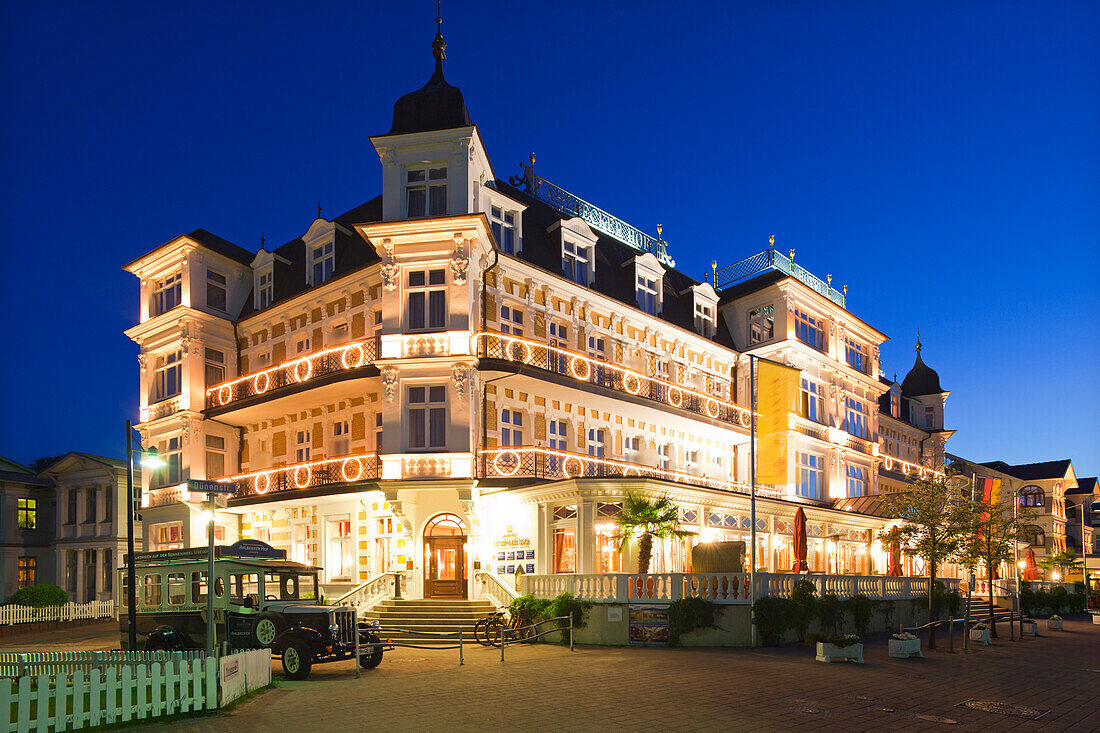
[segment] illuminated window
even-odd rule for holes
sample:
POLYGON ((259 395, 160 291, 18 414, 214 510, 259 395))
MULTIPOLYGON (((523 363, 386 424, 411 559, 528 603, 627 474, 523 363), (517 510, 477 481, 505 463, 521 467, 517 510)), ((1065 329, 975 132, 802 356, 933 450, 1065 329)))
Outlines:
POLYGON ((213 479, 220 478, 226 474, 225 467, 226 460, 225 441, 225 437, 210 435, 205 436, 206 454, 206 479, 213 479))
POLYGON ((751 345, 771 340, 774 336, 774 307, 771 303, 749 311, 748 321, 749 341, 751 345))
POLYGON ((182 280, 182 274, 177 272, 155 283, 153 298, 153 315, 158 315, 164 313, 181 304, 182 280))
POLYGON ((671 465, 671 457, 673 449, 671 444, 666 443, 664 444, 659 444, 657 448, 659 467, 664 470, 668 470, 671 465))
POLYGON ((551 420, 548 427, 549 439, 549 446, 552 450, 567 451, 567 437, 568 423, 563 420, 551 420))
POLYGON ((331 455, 345 455, 349 453, 349 443, 350 439, 349 422, 346 420, 336 420, 333 425, 333 437, 331 455))
POLYGON ((500 311, 500 332, 522 337, 523 335, 523 312, 516 308, 506 305, 502 305, 500 311))
POLYGON ((310 285, 316 286, 326 281, 332 276, 334 268, 334 246, 332 241, 312 247, 310 251, 309 262, 309 270, 311 277, 310 285))
POLYGON ((810 453, 796 452, 797 490, 798 495, 806 498, 821 499, 824 483, 824 456, 810 453))
POLYGON ((423 167, 421 168, 411 168, 407 170, 406 199, 406 217, 438 216, 447 214, 447 167, 423 167))
POLYGON ((156 487, 171 486, 182 482, 187 478, 183 469, 182 456, 182 441, 179 436, 169 438, 166 442, 161 443, 161 458, 167 464, 153 473, 151 486, 156 487))
POLYGON ((327 555, 324 566, 328 572, 330 580, 347 580, 351 578, 354 567, 354 555, 352 551, 352 536, 350 519, 342 518, 327 521, 327 555))
POLYGON ((576 530, 572 528, 554 528, 553 533, 553 573, 573 573, 577 572, 576 561, 576 530))
POLYGON ((851 397, 846 397, 847 415, 846 429, 848 433, 859 438, 868 439, 870 435, 870 429, 867 406, 861 402, 851 397))
POLYGON ((508 254, 516 254, 518 240, 516 229, 517 212, 504 210, 500 207, 492 206, 490 220, 494 237, 501 250, 508 254))
POLYGON ((714 307, 709 304, 696 301, 695 306, 695 325, 696 331, 705 336, 711 336, 714 330, 714 307))
POLYGON ((180 350, 168 354, 156 357, 156 363, 154 377, 154 401, 162 401, 180 394, 182 383, 182 354, 180 350))
POLYGON ((261 310, 271 305, 273 301, 273 272, 271 266, 257 273, 255 284, 256 296, 255 306, 257 310, 261 310))
POLYGON ((583 286, 588 286, 588 277, 590 257, 590 248, 585 246, 566 241, 563 244, 563 255, 562 266, 566 278, 583 286))
POLYGON ((636 302, 639 308, 652 315, 658 314, 660 299, 657 279, 647 274, 638 274, 636 277, 636 302))
POLYGON ((794 314, 795 320, 795 334, 797 339, 817 350, 825 351, 825 338, 823 321, 800 310, 795 310, 794 314))
POLYGON ((891 392, 890 397, 890 416, 896 419, 900 419, 900 395, 895 392, 891 392))
POLYGON ((1020 492, 1020 507, 1041 508, 1044 506, 1045 492, 1040 486, 1031 485, 1023 488, 1020 492))
POLYGON ((207 269, 207 283, 206 298, 207 306, 214 309, 225 312, 227 308, 227 276, 216 271, 207 269))
POLYGON ((293 561, 305 564, 309 562, 309 543, 311 536, 311 532, 309 524, 302 522, 291 524, 291 558, 293 561))
POLYGON ((297 463, 309 462, 311 455, 311 430, 298 430, 296 433, 296 451, 295 455, 297 463))
POLYGON ((447 412, 446 403, 446 386, 410 386, 408 390, 408 420, 407 418, 409 450, 424 450, 441 449, 446 447, 447 412))
POLYGON ((522 437, 522 421, 523 416, 521 412, 513 410, 503 409, 501 413, 501 446, 519 446, 523 444, 522 437))
POLYGON ((20 529, 37 529, 37 503, 36 499, 26 498, 19 498, 17 502, 17 524, 20 529))
POLYGON ((182 530, 182 522, 178 521, 169 523, 155 524, 150 527, 150 549, 154 551, 173 549, 179 549, 183 547, 182 530))
POLYGON ((407 282, 407 317, 409 330, 438 330, 446 328, 447 310, 445 282, 446 284, 445 269, 408 271, 407 282))
POLYGON ((37 557, 23 556, 18 557, 17 580, 19 589, 26 588, 37 584, 37 557))
POLYGON ((588 429, 588 434, 587 449, 588 455, 599 458, 604 458, 605 442, 605 429, 588 429))
POLYGON ((823 385, 811 381, 805 378, 801 379, 801 408, 803 417, 805 417, 816 422, 823 423, 825 419, 823 394, 824 390, 823 385))
POLYGON ((851 339, 846 337, 845 340, 845 358, 848 365, 860 372, 869 374, 870 364, 866 346, 851 339))
POLYGON ((209 388, 225 380, 225 357, 224 352, 209 348, 205 348, 205 379, 206 387, 209 388))
POLYGON ((847 466, 847 497, 864 497, 867 493, 867 488, 869 477, 869 472, 867 468, 849 463, 847 466))
POLYGON ((169 605, 183 605, 186 601, 186 589, 187 591, 186 577, 184 573, 169 573, 167 577, 168 589, 168 601, 169 605))
POLYGON ((598 573, 622 573, 622 557, 616 529, 612 527, 597 527, 595 534, 597 559, 599 563, 598 573))

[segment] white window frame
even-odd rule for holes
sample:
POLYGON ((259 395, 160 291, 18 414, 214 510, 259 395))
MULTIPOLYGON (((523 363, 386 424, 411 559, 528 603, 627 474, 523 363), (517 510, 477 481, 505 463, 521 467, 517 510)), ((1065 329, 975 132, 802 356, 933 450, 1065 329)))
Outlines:
POLYGON ((767 342, 773 339, 775 334, 774 311, 774 303, 768 303, 749 310, 748 317, 748 336, 750 345, 767 342))
POLYGON ((818 351, 827 352, 827 345, 825 319, 807 312, 800 308, 794 309, 795 335, 797 340, 818 351), (816 332, 819 336, 819 343, 815 344, 807 337, 810 332, 816 332))
POLYGON ((870 471, 868 467, 853 463, 848 463, 845 470, 846 486, 846 495, 849 499, 868 495, 870 490, 870 471))
POLYGON ((226 368, 225 361, 225 352, 220 350, 204 347, 204 375, 207 389, 224 381, 226 368))
POLYGON ((406 387, 406 416, 408 451, 443 452, 447 449, 449 423, 448 419, 449 409, 446 385, 432 384, 415 384, 406 387), (433 419, 439 420, 442 427, 441 440, 432 442, 432 429, 433 419), (419 412, 423 412, 423 418, 414 417, 419 412), (416 423, 420 422, 418 431, 416 423))
POLYGON ((568 421, 563 419, 550 419, 548 426, 548 437, 549 447, 551 450, 568 451, 568 421))
POLYGON ((155 282, 152 299, 153 316, 160 315, 182 304, 182 272, 177 271, 155 282))
POLYGON ((662 277, 644 268, 636 267, 635 280, 635 294, 637 307, 648 314, 656 316, 660 314, 662 309, 662 277))
POLYGON ((502 408, 500 418, 500 446, 523 446, 523 412, 509 408, 502 408))
POLYGON ((254 306, 258 310, 262 310, 268 307, 272 304, 274 299, 273 286, 273 266, 270 265, 257 271, 255 277, 255 288, 256 294, 254 306))
POLYGON ((847 365, 857 371, 864 374, 870 374, 871 370, 871 360, 869 347, 861 342, 849 336, 845 336, 843 345, 844 347, 844 360, 847 365), (853 363, 854 360, 862 362, 862 366, 853 363))
POLYGON ((213 479, 220 478, 228 474, 227 467, 227 457, 226 442, 225 437, 207 434, 205 438, 206 462, 206 479, 213 479), (211 462, 212 459, 220 460, 221 466, 221 470, 217 472, 211 462))
POLYGON ((802 416, 812 421, 822 424, 826 423, 824 392, 824 385, 810 378, 802 376, 800 387, 800 407, 802 416))
POLYGON ((309 353, 311 350, 311 344, 310 337, 307 336, 303 338, 297 339, 295 343, 295 353, 298 354, 309 353))
POLYGON ((872 435, 870 410, 865 402, 853 396, 846 396, 845 401, 845 429, 849 434, 861 439, 870 440, 872 435), (853 420, 854 415, 860 419, 853 420))
POLYGON ((183 354, 181 349, 155 357, 153 402, 159 402, 173 398, 182 393, 182 362, 183 354))
POLYGON ((446 164, 438 163, 405 168, 405 181, 403 203, 406 218, 416 218, 432 216, 445 216, 448 212, 448 168, 446 164), (413 193, 423 193, 423 210, 419 211, 420 205, 413 206, 410 198, 413 193), (435 194, 442 191, 442 210, 438 207, 439 201, 435 194))
POLYGON ((332 449, 330 452, 332 456, 340 456, 349 454, 351 441, 350 430, 350 424, 348 420, 340 419, 336 419, 332 426, 332 449))
POLYGON ((307 270, 310 286, 317 286, 329 280, 333 276, 335 262, 334 241, 329 241, 316 244, 309 248, 307 270))
POLYGON ((228 275, 222 272, 212 268, 206 268, 206 304, 208 308, 224 313, 228 313, 228 275), (211 296, 212 290, 221 290, 221 297, 222 303, 220 307, 211 302, 211 296))
POLYGON ((446 268, 441 266, 406 270, 405 276, 406 306, 405 310, 406 330, 412 332, 429 332, 446 330, 449 316, 448 291, 446 268), (437 323, 432 320, 433 311, 432 302, 437 298, 442 298, 442 319, 437 323), (423 321, 419 326, 413 323, 414 303, 417 298, 421 300, 423 321), (423 282, 414 283, 418 275, 422 276, 423 282))
POLYGON ((520 212, 501 205, 491 203, 489 218, 494 237, 501 251, 507 254, 513 255, 518 254, 521 250, 520 229, 519 231, 520 212))
POLYGON ((523 327, 523 318, 524 314, 523 310, 513 305, 507 303, 503 303, 500 308, 500 314, 499 323, 501 333, 509 334, 520 337, 524 336, 523 327))
POLYGON ((567 238, 563 238, 562 253, 562 267, 566 278, 575 283, 588 287, 592 280, 593 245, 573 241, 567 238))
POLYGON ((606 430, 603 428, 589 428, 587 434, 586 448, 589 456, 597 458, 604 458, 606 454, 606 430))
POLYGON ((715 305, 707 301, 703 301, 696 296, 694 307, 695 313, 695 327, 697 332, 706 337, 712 337, 716 330, 716 310, 715 305))
POLYGON ((301 429, 296 431, 295 454, 295 463, 305 463, 311 461, 312 437, 310 429, 301 429))
POLYGON ((819 499, 824 498, 825 490, 825 455, 813 453, 796 451, 796 474, 797 482, 795 488, 796 495, 804 498, 819 499))

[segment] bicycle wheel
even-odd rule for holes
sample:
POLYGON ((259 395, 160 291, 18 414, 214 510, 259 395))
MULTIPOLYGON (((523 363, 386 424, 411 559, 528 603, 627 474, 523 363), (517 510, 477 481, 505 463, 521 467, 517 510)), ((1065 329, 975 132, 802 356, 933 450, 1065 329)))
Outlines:
POLYGON ((491 644, 486 636, 486 626, 490 619, 486 618, 482 618, 475 623, 474 630, 474 639, 481 645, 486 646, 490 646, 491 644))
POLYGON ((486 621, 484 629, 484 634, 489 645, 494 646, 500 646, 505 624, 499 619, 490 619, 486 621))
POLYGON ((537 630, 532 624, 533 622, 528 618, 520 616, 515 621, 515 625, 513 628, 513 634, 515 639, 524 643, 530 644, 536 641, 537 630))

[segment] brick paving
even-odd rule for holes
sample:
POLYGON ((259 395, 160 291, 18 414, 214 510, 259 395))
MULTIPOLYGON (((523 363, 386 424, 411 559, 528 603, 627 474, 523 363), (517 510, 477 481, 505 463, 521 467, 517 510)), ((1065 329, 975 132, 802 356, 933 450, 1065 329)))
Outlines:
MULTIPOLYGON (((967 653, 927 652, 926 659, 898 660, 887 657, 886 635, 872 635, 865 646, 866 665, 815 663, 810 647, 795 646, 752 650, 578 647, 574 653, 555 645, 509 647, 502 665, 498 649, 468 648, 464 667, 457 666, 457 652, 402 649, 388 654, 380 667, 355 680, 350 662, 316 666, 310 679, 301 683, 277 679, 277 687, 220 714, 167 724, 171 730, 211 733, 275 730, 284 733, 358 729, 367 730, 544 731, 649 730, 672 731, 882 730, 897 731, 951 730, 968 731, 1100 731, 1100 628, 1084 616, 1066 620, 1064 633, 1041 631, 1041 638, 1010 642, 1005 633, 999 643, 967 653), (967 699, 1012 703, 1051 711, 1039 720, 1027 720, 958 706, 967 699)), ((165 723, 130 730, 165 731, 165 723)))

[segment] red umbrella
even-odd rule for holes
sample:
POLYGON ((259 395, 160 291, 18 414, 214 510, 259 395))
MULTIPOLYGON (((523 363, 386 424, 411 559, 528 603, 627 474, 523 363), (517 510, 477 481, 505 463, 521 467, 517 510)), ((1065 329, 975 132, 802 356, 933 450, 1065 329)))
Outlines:
POLYGON ((887 574, 891 576, 903 576, 901 565, 900 533, 896 527, 891 532, 891 537, 889 550, 890 552, 889 566, 887 574))
POLYGON ((792 544, 795 555, 792 572, 808 572, 807 553, 806 515, 800 506, 795 513, 793 531, 792 544))
POLYGON ((1029 547, 1026 552, 1025 561, 1024 579, 1030 581, 1038 581, 1038 575, 1035 554, 1033 549, 1029 547))

